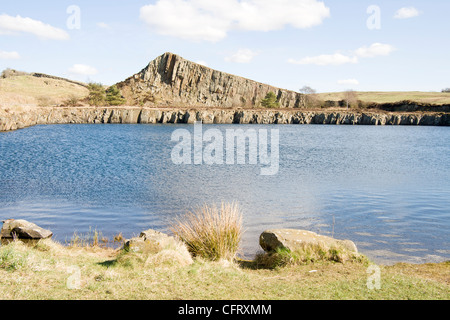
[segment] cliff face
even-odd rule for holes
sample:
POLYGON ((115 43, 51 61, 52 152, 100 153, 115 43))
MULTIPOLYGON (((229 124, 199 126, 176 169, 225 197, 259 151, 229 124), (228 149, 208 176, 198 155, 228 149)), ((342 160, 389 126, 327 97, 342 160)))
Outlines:
POLYGON ((98 108, 94 107, 84 108, 38 108, 24 112, 16 113, 0 113, 0 131, 9 131, 41 124, 90 124, 113 123, 136 124, 177 123, 193 123, 198 120, 206 124, 220 123, 227 124, 331 124, 354 125, 414 125, 437 126, 450 126, 450 114, 443 113, 417 114, 368 113, 323 111, 316 112, 312 111, 288 110, 277 111, 273 110, 227 110, 213 109, 205 110, 185 109, 181 110, 175 109, 155 109, 131 107, 123 108, 98 108))
POLYGON ((151 62, 147 67, 137 74, 117 84, 129 105, 180 107, 205 107, 228 108, 242 107, 247 108, 257 107, 270 90, 277 95, 280 107, 287 108, 300 107, 304 105, 304 96, 299 93, 274 87, 247 79, 211 69, 184 59, 177 55, 170 53, 166 53, 151 62))

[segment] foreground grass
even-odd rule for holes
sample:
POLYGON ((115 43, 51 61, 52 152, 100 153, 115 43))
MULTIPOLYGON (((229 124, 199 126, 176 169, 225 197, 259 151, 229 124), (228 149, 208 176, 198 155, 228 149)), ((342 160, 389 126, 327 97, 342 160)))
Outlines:
POLYGON ((380 266, 381 288, 370 290, 367 286, 369 261, 344 263, 328 262, 285 266, 273 269, 258 269, 253 261, 231 263, 224 260, 212 262, 198 258, 191 265, 180 265, 174 260, 139 256, 138 254, 96 247, 66 247, 47 239, 33 245, 27 245, 17 242, 0 247, 0 299, 71 299, 121 300, 138 299, 164 300, 177 299, 223 300, 246 299, 275 300, 308 299, 450 299, 450 263, 417 265, 399 264, 392 266, 380 266))

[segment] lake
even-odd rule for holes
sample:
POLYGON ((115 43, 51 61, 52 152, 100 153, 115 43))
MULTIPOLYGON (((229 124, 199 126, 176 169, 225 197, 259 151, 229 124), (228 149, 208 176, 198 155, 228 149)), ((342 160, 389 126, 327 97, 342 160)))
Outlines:
POLYGON ((297 228, 310 230, 321 234, 354 241, 360 251, 377 263, 411 262, 416 263, 445 261, 450 259, 450 127, 300 125, 203 125, 204 130, 215 129, 221 132, 232 129, 279 130, 279 171, 273 175, 260 175, 261 164, 175 164, 171 154, 177 143, 170 139, 176 129, 194 130, 192 125, 43 125, 0 134, 0 219, 26 219, 52 231, 56 241, 65 242, 76 232, 83 235, 94 228, 110 239, 120 232, 128 238, 150 228, 165 232, 175 216, 205 203, 238 202, 244 214, 244 233, 241 256, 251 258, 259 250, 258 237, 263 230, 274 228, 297 228))

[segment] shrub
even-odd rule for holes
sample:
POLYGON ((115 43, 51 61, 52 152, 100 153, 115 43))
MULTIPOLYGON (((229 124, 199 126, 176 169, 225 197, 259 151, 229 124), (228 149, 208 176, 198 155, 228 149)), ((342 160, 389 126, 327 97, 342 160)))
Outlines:
POLYGON ((264 107, 269 108, 275 108, 279 107, 279 103, 277 99, 277 96, 272 92, 268 92, 264 99, 261 101, 261 105, 264 107))
POLYGON ((231 260, 235 259, 243 233, 242 224, 242 214, 237 204, 226 204, 222 203, 221 207, 205 205, 192 212, 187 212, 185 216, 177 218, 171 230, 185 243, 193 256, 197 256, 215 261, 222 259, 231 260))
POLYGON ((104 88, 102 84, 98 83, 90 83, 88 84, 89 94, 88 98, 89 100, 89 104, 95 106, 100 106, 104 104, 106 99, 106 93, 104 88))
POLYGON ((80 101, 79 97, 76 97, 78 96, 71 94, 68 99, 64 101, 63 105, 70 107, 75 107, 79 105, 80 101))
POLYGON ((15 70, 10 68, 6 68, 8 69, 3 70, 0 76, 0 78, 7 78, 15 76, 20 76, 29 75, 29 73, 24 72, 15 70))
POLYGON ((38 103, 38 106, 41 107, 49 107, 54 105, 55 104, 53 100, 46 96, 41 96, 36 98, 38 103))
POLYGON ((309 95, 305 95, 305 103, 306 107, 311 108, 319 108, 326 107, 325 101, 321 100, 317 94, 307 94, 309 95))
POLYGON ((125 103, 125 99, 122 96, 119 89, 118 89, 116 85, 113 85, 106 90, 106 100, 108 104, 108 105, 115 106, 122 105, 125 103))

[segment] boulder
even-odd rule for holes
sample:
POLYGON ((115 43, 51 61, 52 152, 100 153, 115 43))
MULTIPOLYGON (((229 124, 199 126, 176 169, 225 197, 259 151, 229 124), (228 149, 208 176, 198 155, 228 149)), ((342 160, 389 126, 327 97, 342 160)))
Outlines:
POLYGON ((125 241, 123 249, 127 251, 134 252, 146 252, 157 253, 171 246, 176 246, 179 241, 173 237, 167 235, 163 233, 150 229, 145 231, 141 232, 140 236, 129 239, 125 241))
POLYGON ((264 231, 260 236, 260 245, 266 252, 270 252, 284 248, 293 251, 306 244, 330 246, 340 246, 352 252, 357 253, 357 247, 351 240, 339 240, 312 232, 311 231, 294 229, 273 229, 264 231))
POLYGON ((50 231, 42 228, 33 223, 23 220, 8 219, 8 220, 3 221, 3 226, 1 230, 1 238, 13 238, 15 237, 19 239, 42 239, 49 238, 54 234, 50 231))
POLYGON ((193 263, 192 257, 185 244, 173 237, 157 231, 151 229, 141 232, 140 237, 135 237, 125 241, 124 247, 122 248, 124 251, 146 257, 145 265, 157 265, 166 264, 184 266, 189 265, 193 263))

